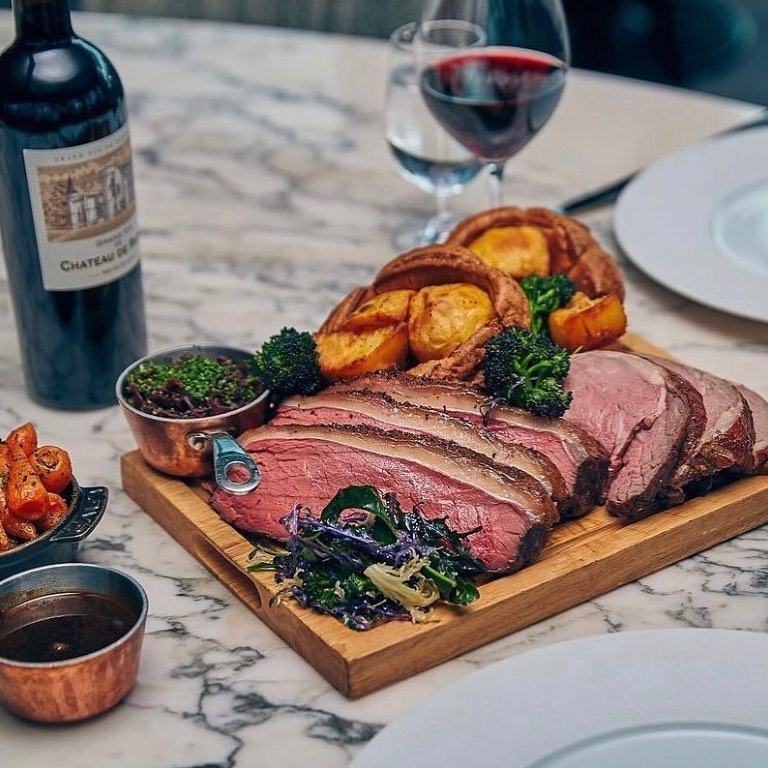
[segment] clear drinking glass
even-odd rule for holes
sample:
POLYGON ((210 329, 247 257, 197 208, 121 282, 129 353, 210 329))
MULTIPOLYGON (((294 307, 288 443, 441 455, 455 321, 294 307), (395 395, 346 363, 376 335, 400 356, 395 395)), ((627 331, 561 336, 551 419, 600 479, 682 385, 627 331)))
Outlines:
MULTIPOLYGON (((429 218, 407 221, 396 230, 393 237, 394 243, 401 250, 441 242, 461 217, 449 211, 448 198, 457 194, 479 173, 483 165, 468 149, 454 139, 437 121, 426 106, 419 89, 417 52, 415 48, 418 24, 414 21, 397 29, 391 34, 385 110, 386 140, 402 176, 424 192, 434 195, 437 212, 429 218)), ((467 45, 476 45, 483 41, 481 36, 465 40, 467 45)))
POLYGON ((492 206, 501 205, 502 181, 506 161, 522 149, 548 121, 560 100, 570 62, 570 48, 565 16, 560 0, 426 0, 419 30, 421 45, 419 85, 427 106, 435 117, 457 141, 466 147, 490 170, 492 179, 492 206), (484 31, 485 43, 468 50, 463 49, 460 38, 445 39, 445 20, 472 24, 484 31))

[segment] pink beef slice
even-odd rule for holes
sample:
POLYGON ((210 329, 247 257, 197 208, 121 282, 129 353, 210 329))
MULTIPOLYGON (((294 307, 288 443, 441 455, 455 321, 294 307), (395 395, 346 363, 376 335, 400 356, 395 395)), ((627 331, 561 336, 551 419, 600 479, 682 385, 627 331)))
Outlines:
POLYGON ((597 350, 573 355, 564 387, 573 393, 573 401, 564 418, 588 432, 599 441, 610 456, 609 482, 606 506, 610 513, 627 521, 635 520, 656 510, 656 498, 671 480, 680 456, 689 453, 702 426, 692 424, 691 387, 683 380, 663 367, 642 357, 624 352, 597 350))
POLYGON ((422 433, 446 440, 482 454, 500 464, 518 469, 533 477, 553 500, 558 508, 570 508, 574 502, 559 471, 552 462, 540 453, 519 445, 501 442, 486 430, 464 419, 454 417, 438 409, 397 402, 384 393, 353 391, 325 392, 309 397, 293 397, 282 402, 270 424, 365 424, 380 428, 422 433))
POLYGON ((485 411, 486 395, 460 382, 444 382, 401 374, 367 374, 362 376, 333 384, 326 392, 355 390, 373 392, 383 392, 398 402, 434 408, 469 422, 479 429, 485 429, 497 439, 511 445, 520 445, 542 454, 554 464, 564 479, 569 496, 568 503, 560 505, 559 510, 563 519, 582 516, 602 500, 607 478, 608 456, 598 441, 579 427, 564 420, 537 417, 519 408, 496 406, 489 412, 485 411))
POLYGON ((262 473, 261 485, 247 495, 233 495, 216 488, 210 502, 223 519, 238 528, 285 541, 287 533, 281 520, 297 502, 318 515, 338 490, 350 485, 371 484, 383 492, 393 492, 405 510, 417 505, 428 519, 443 518, 455 531, 467 534, 466 547, 493 573, 511 572, 535 560, 558 516, 553 503, 537 483, 522 473, 500 466, 481 455, 431 437, 361 426, 267 426, 246 432, 238 440, 252 454, 262 473))
POLYGON ((676 361, 653 357, 653 361, 682 377, 692 385, 701 395, 706 415, 704 429, 689 460, 681 463, 674 477, 675 485, 682 487, 688 487, 723 472, 741 474, 752 469, 754 463, 753 450, 755 443, 755 429, 752 411, 745 397, 734 384, 714 375, 676 361))
POLYGON ((768 474, 768 401, 752 390, 742 385, 736 385, 740 392, 747 402, 752 413, 755 432, 755 439, 752 450, 752 466, 749 470, 749 474, 768 474))

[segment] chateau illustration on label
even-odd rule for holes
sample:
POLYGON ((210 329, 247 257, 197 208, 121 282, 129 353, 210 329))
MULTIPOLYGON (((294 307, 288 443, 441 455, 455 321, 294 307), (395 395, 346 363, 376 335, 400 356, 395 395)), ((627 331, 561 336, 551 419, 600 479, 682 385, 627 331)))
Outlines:
POLYGON ((73 241, 96 236, 112 230, 130 218, 135 212, 135 201, 130 146, 126 141, 108 154, 64 165, 41 165, 37 170, 47 239, 50 243, 73 241))

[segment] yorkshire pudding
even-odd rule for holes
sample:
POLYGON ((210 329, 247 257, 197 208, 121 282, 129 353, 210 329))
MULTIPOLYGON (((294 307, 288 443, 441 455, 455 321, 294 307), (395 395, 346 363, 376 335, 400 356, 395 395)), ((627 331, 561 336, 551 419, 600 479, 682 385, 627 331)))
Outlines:
POLYGON ((396 257, 382 267, 370 286, 358 288, 345 297, 330 314, 318 331, 317 338, 327 334, 349 332, 348 319, 375 296, 393 291, 418 291, 423 288, 452 284, 468 284, 478 287, 488 295, 493 309, 493 317, 475 330, 446 356, 417 364, 412 354, 409 358, 410 372, 416 375, 465 380, 471 378, 476 372, 483 355, 483 347, 486 341, 505 327, 514 326, 530 327, 529 309, 526 297, 516 280, 509 275, 485 263, 468 249, 457 245, 434 245, 411 250, 396 257))
POLYGON ((543 208, 522 208, 510 206, 488 210, 466 218, 455 227, 448 239, 447 244, 472 249, 472 244, 491 230, 507 228, 532 228, 540 231, 546 239, 549 255, 549 274, 563 273, 572 279, 580 291, 592 298, 612 293, 623 300, 625 293, 623 278, 612 256, 602 248, 585 225, 576 220, 543 208))

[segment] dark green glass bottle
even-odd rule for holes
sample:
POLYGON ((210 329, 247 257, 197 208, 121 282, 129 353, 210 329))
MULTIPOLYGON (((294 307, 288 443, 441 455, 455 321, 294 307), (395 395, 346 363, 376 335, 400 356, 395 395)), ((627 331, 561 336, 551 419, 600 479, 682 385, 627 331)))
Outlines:
POLYGON ((31 399, 54 408, 83 410, 108 406, 115 402, 114 383, 125 366, 146 354, 147 346, 131 154, 123 89, 115 69, 103 53, 73 32, 66 0, 13 0, 16 38, 0 55, 0 228, 27 389, 31 399))

